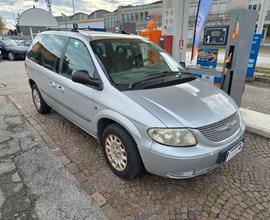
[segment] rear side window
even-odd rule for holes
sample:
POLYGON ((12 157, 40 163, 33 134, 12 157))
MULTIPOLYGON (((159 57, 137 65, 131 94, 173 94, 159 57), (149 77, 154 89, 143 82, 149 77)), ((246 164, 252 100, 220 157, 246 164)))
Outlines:
POLYGON ((88 72, 90 77, 94 77, 94 65, 90 56, 88 49, 82 41, 75 39, 71 38, 68 44, 64 57, 63 64, 63 68, 62 72, 67 75, 70 76, 72 75, 72 72, 79 70, 84 70, 88 72))
POLYGON ((59 72, 59 66, 62 52, 68 38, 63 36, 49 35, 39 35, 34 41, 32 45, 32 47, 28 54, 28 56, 30 59, 46 68, 51 70, 55 72, 59 72))

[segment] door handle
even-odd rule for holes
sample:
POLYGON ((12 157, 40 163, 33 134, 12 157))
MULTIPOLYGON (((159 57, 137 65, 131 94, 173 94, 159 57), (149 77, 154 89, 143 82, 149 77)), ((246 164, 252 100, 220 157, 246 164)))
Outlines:
POLYGON ((63 86, 58 84, 56 87, 58 91, 59 90, 62 92, 64 92, 64 87, 63 86))
POLYGON ((49 83, 54 89, 56 85, 55 82, 51 81, 49 81, 49 83))

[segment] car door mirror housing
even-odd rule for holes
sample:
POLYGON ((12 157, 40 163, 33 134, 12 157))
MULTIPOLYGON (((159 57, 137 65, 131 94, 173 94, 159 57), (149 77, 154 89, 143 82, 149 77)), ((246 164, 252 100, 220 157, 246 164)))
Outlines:
POLYGON ((72 81, 74 81, 74 82, 82 84, 87 85, 98 87, 100 87, 101 83, 99 79, 90 78, 89 73, 88 75, 88 71, 82 70, 77 70, 72 73, 72 81))

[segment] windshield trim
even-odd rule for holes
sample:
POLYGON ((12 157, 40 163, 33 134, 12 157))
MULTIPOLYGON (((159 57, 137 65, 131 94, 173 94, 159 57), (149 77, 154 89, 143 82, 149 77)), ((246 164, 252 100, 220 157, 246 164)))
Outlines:
POLYGON ((12 40, 4 40, 2 41, 3 43, 6 47, 19 46, 18 43, 12 40), (11 42, 15 44, 10 45, 12 44, 7 44, 7 42, 11 42))
MULTIPOLYGON (((98 42, 102 43, 107 41, 108 42, 120 40, 120 41, 133 42, 141 42, 147 44, 163 57, 165 61, 165 64, 169 67, 170 71, 165 71, 169 73, 173 73, 175 74, 170 74, 158 77, 156 78, 165 77, 169 76, 170 79, 172 75, 178 76, 177 75, 185 74, 189 74, 191 76, 188 78, 193 78, 192 74, 184 67, 176 62, 177 61, 173 61, 177 64, 178 68, 177 71, 172 71, 175 69, 170 68, 170 66, 167 62, 164 57, 164 55, 170 57, 170 55, 164 50, 158 46, 151 42, 145 39, 135 38, 124 38, 118 37, 116 38, 106 38, 90 40, 89 43, 92 50, 95 56, 97 63, 100 67, 101 68, 110 84, 116 88, 121 91, 125 91, 130 90, 130 84, 135 83, 136 85, 139 81, 135 81, 130 83, 116 83, 108 72, 106 67, 102 60, 101 60, 96 52, 96 48, 95 47, 98 42)), ((131 89, 133 90, 138 90, 145 89, 140 86, 133 86, 135 87, 131 89)), ((176 80, 179 81, 179 78, 172 80, 166 80, 166 83, 169 82, 171 83, 176 80)), ((151 80, 150 78, 146 78, 142 81, 147 80, 145 81, 151 80)), ((153 84, 157 85, 161 83, 160 82, 156 82, 153 84)), ((153 76, 161 74, 158 71, 157 74, 153 74, 153 76)), ((151 84, 153 83, 152 81, 151 84)), ((150 83, 145 83, 148 84, 150 83)), ((159 86, 162 87, 164 86, 159 86)))

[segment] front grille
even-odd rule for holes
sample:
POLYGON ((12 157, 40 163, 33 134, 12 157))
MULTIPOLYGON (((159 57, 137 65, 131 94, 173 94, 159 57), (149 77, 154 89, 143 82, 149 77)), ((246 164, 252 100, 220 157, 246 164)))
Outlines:
POLYGON ((209 140, 213 142, 219 142, 223 141, 227 139, 237 132, 240 127, 240 120, 239 115, 236 111, 236 113, 227 118, 216 123, 215 123, 205 126, 198 128, 199 131, 209 140))

